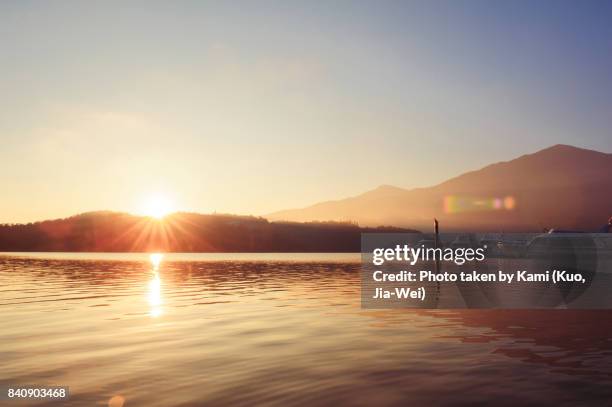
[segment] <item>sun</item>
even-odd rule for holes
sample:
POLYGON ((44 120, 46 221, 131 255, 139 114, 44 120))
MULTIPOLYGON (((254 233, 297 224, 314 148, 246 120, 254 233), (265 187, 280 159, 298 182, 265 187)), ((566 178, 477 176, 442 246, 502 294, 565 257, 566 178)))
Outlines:
POLYGON ((142 212, 145 216, 149 216, 158 219, 162 219, 167 215, 175 210, 174 206, 172 202, 167 196, 160 194, 155 194, 148 197, 144 202, 142 212))

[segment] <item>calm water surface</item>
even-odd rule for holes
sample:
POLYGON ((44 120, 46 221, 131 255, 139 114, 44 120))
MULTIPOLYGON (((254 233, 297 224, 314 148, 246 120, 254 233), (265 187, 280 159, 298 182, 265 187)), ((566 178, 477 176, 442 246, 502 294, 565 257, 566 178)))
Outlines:
POLYGON ((367 311, 360 309, 359 255, 212 255, 172 254, 161 259, 142 254, 117 255, 105 254, 0 254, 0 385, 70 385, 71 397, 68 402, 49 402, 45 405, 126 406, 315 405, 514 405, 518 403, 561 405, 608 405, 612 396, 612 311, 497 311, 491 310, 419 311, 403 310, 367 311))

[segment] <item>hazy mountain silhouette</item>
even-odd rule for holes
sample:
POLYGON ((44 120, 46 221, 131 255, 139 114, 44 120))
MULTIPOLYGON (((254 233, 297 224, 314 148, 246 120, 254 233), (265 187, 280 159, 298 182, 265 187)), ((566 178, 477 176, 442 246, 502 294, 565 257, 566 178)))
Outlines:
POLYGON ((360 252, 361 232, 413 232, 405 229, 393 228, 361 228, 354 224, 333 222, 315 223, 270 222, 262 218, 227 215, 204 215, 192 213, 178 213, 168 216, 161 221, 150 218, 115 212, 102 211, 86 213, 68 218, 26 224, 0 225, 0 251, 52 251, 135 252, 161 251, 168 252, 360 252))
POLYGON ((323 202, 302 209, 286 210, 270 214, 269 219, 278 220, 309 221, 322 220, 351 220, 363 225, 388 224, 418 228, 428 228, 433 217, 439 218, 445 230, 488 231, 538 231, 545 227, 568 229, 593 230, 605 223, 612 214, 612 154, 583 149, 565 145, 555 146, 505 162, 493 164, 476 171, 469 172, 432 187, 408 190, 391 186, 383 186, 358 196, 336 201, 323 202), (445 210, 445 205, 454 207, 455 211, 445 210))

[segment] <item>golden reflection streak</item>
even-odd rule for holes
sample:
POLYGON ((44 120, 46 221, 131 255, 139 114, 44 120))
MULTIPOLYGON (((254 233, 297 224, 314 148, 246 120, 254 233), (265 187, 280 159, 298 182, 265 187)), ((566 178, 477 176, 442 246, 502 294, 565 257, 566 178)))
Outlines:
POLYGON ((159 268, 163 257, 163 253, 152 253, 150 256, 150 260, 152 267, 152 272, 153 276, 148 285, 148 298, 149 306, 151 307, 149 315, 154 318, 159 316, 163 313, 162 306, 161 285, 161 281, 159 273, 159 268))

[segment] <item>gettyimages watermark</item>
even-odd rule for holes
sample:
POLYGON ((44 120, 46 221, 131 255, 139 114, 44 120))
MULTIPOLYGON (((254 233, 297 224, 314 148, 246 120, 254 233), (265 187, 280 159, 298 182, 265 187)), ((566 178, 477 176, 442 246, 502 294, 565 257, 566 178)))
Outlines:
POLYGON ((608 309, 612 306, 612 235, 595 233, 531 234, 487 234, 465 233, 424 234, 418 233, 362 233, 361 302, 364 309, 397 308, 553 308, 608 309))

